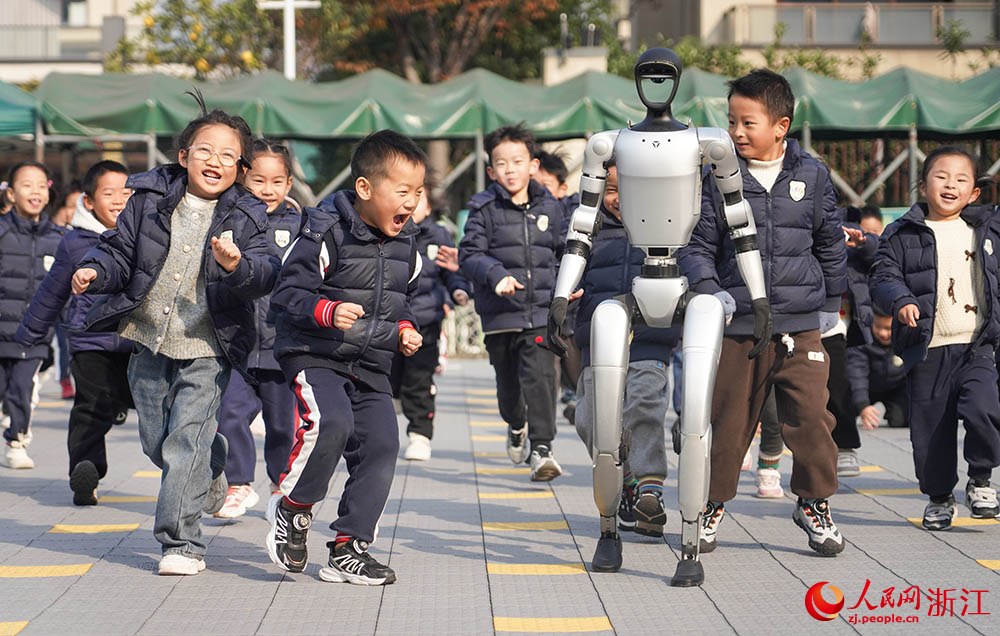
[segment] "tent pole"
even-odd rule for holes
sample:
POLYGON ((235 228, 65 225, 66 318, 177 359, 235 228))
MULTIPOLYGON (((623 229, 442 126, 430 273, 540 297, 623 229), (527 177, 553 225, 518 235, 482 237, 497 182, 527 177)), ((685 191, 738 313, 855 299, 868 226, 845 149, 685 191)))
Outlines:
POLYGON ((146 135, 147 153, 147 170, 151 170, 156 167, 156 139, 155 134, 149 133, 146 135))
POLYGON ((439 195, 447 190, 450 185, 474 163, 476 162, 476 154, 473 152, 462 159, 440 182, 435 190, 435 194, 439 195))
POLYGON ((862 192, 859 197, 862 203, 867 203, 867 201, 874 193, 903 163, 909 156, 911 150, 907 149, 902 152, 890 162, 862 192))
POLYGON ((816 154, 813 150, 812 145, 811 128, 809 122, 805 121, 802 126, 801 141, 802 139, 802 147, 810 154, 815 156, 816 154))
POLYGON ((36 111, 35 116, 35 162, 44 163, 45 143, 44 131, 40 113, 36 111))
POLYGON ((987 171, 986 174, 991 177, 996 175, 1000 170, 1000 158, 998 158, 991 166, 987 171))
POLYGON ((475 139, 475 155, 476 159, 475 163, 476 167, 475 182, 476 191, 479 192, 485 190, 485 184, 484 139, 482 129, 477 129, 475 139))
POLYGON ((918 155, 919 149, 917 143, 917 130, 915 125, 911 125, 909 133, 909 202, 911 206, 917 202, 918 193, 916 186, 918 179, 918 155))
POLYGON ((327 197, 330 194, 335 191, 338 186, 349 177, 351 173, 351 169, 350 165, 346 165, 316 196, 316 202, 321 201, 327 197))

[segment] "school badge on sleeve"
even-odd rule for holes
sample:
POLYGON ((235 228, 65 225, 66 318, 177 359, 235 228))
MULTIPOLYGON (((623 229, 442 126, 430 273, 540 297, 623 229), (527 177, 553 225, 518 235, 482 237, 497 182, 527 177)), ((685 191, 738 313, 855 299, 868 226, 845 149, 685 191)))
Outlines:
POLYGON ((439 252, 439 246, 435 244, 431 244, 427 246, 426 251, 427 256, 431 261, 435 260, 439 252))
POLYGON ((548 215, 543 214, 538 217, 536 221, 536 225, 539 231, 544 232, 549 228, 549 219, 548 215))
POLYGON ((276 229, 274 233, 274 238, 275 242, 278 247, 283 248, 287 246, 290 242, 290 238, 291 234, 289 230, 276 229))
POLYGON ((233 230, 226 230, 220 233, 219 240, 226 240, 233 241, 233 230))
POLYGON ((804 181, 792 180, 789 184, 789 195, 792 200, 797 202, 802 200, 806 191, 806 185, 804 181))
POLYGON ((991 239, 987 238, 984 243, 984 251, 989 255, 993 255, 993 250, 994 252, 992 241, 991 239))
POLYGON ((43 255, 43 267, 45 271, 49 271, 54 263, 55 259, 54 255, 43 255))

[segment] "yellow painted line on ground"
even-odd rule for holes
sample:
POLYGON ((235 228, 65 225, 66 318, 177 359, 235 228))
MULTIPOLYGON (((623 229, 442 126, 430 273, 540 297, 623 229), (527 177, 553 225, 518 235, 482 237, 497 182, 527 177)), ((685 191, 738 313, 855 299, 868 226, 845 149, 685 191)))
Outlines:
POLYGON ((496 408, 472 408, 468 409, 470 413, 480 415, 499 415, 499 410, 496 408))
POLYGON ((586 574, 587 571, 583 563, 537 564, 519 564, 497 563, 488 563, 487 568, 488 574, 507 575, 565 575, 586 574))
POLYGON ((531 530, 559 530, 568 529, 568 524, 564 521, 547 521, 543 522, 484 522, 482 525, 484 531, 508 531, 531 530))
POLYGON ((66 401, 41 401, 37 403, 37 408, 71 408, 73 404, 73 400, 68 400, 66 401))
POLYGON ((921 494, 920 490, 915 488, 898 488, 896 489, 861 489, 856 491, 860 494, 869 495, 917 495, 921 494))
POLYGON ((479 493, 479 499, 531 499, 554 498, 554 494, 550 491, 532 491, 528 492, 501 492, 479 493))
POLYGON ((859 470, 862 473, 876 472, 880 472, 884 470, 882 467, 874 465, 867 465, 865 466, 860 466, 859 470))
POLYGON ((135 477, 146 478, 159 478, 162 476, 162 472, 158 470, 141 470, 136 472, 131 476, 135 477))
POLYGON ((466 397, 466 404, 473 405, 496 405, 497 402, 495 398, 484 398, 466 397))
POLYGON ((478 452, 474 452, 474 457, 493 458, 508 457, 507 452, 491 452, 482 451, 478 452))
POLYGON ((475 470, 476 474, 491 475, 519 475, 530 474, 530 467, 499 468, 476 468, 475 470))
POLYGON ((506 422, 502 421, 476 420, 472 420, 468 423, 470 427, 483 428, 506 428, 507 426, 506 422))
POLYGON ((504 441, 508 438, 504 435, 473 435, 469 438, 473 441, 489 442, 504 441))
POLYGON ((533 618, 511 617, 494 617, 494 629, 498 631, 528 633, 551 632, 560 633, 571 633, 609 631, 613 629, 609 620, 605 615, 598 617, 562 618, 533 618))
POLYGON ((989 569, 994 570, 1000 570, 1000 560, 987 560, 981 559, 976 562, 989 569))
POLYGON ((786 449, 785 448, 782 452, 782 455, 789 456, 793 456, 793 454, 790 450, 786 449))
POLYGON ((0 566, 0 578, 34 578, 68 576, 78 576, 87 573, 93 564, 86 564, 53 566, 0 566))
POLYGON ((134 523, 130 524, 99 524, 81 525, 59 524, 55 525, 47 532, 61 534, 83 534, 112 533, 131 532, 139 527, 140 523, 134 523))
POLYGON ((27 621, 20 621, 18 622, 0 622, 0 636, 15 636, 26 627, 30 623, 27 621))
POLYGON ((468 395, 473 395, 496 396, 496 389, 465 389, 465 393, 468 395))
POLYGON ((97 499, 99 503, 128 503, 151 502, 157 502, 157 496, 101 496, 97 499))
MULTIPOLYGON (((952 523, 952 527, 966 527, 977 526, 996 525, 1000 523, 996 518, 979 519, 968 517, 956 517, 952 523)), ((922 528, 922 518, 908 518, 908 521, 917 526, 922 528)))

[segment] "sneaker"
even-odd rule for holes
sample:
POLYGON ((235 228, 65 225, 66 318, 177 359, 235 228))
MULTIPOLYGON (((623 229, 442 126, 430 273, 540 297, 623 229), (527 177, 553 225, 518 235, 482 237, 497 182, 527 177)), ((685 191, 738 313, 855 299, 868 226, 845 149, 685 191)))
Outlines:
POLYGON ((62 399, 67 400, 74 399, 75 395, 75 392, 72 380, 69 378, 65 378, 60 381, 61 391, 61 395, 62 399))
POLYGON ((34 469, 34 462, 28 455, 26 451, 27 445, 19 441, 7 441, 3 454, 0 458, 2 465, 12 469, 34 469))
POLYGON ((195 575, 207 568, 203 559, 197 559, 180 554, 172 553, 162 557, 159 563, 158 570, 158 575, 195 575))
POLYGON ((319 576, 323 581, 332 582, 343 582, 371 586, 393 584, 396 580, 396 576, 393 570, 387 566, 381 564, 370 555, 367 551, 369 543, 356 538, 352 538, 346 541, 342 541, 339 545, 332 541, 327 544, 330 548, 330 555, 327 567, 320 569, 319 576))
POLYGON ((843 551, 844 547, 843 539, 831 517, 827 499, 805 499, 799 498, 792 516, 796 524, 805 531, 808 537, 809 547, 818 553, 827 556, 833 556, 843 551))
POLYGON ((74 494, 73 499, 73 503, 78 506, 95 505, 98 503, 97 498, 97 488, 99 480, 98 472, 94 464, 89 460, 82 460, 74 466, 70 476, 70 487, 74 494))
POLYGON ((757 484, 757 498, 782 498, 784 494, 781 484, 781 476, 779 470, 772 468, 758 468, 756 476, 757 484))
POLYGON ((953 495, 949 494, 946 500, 942 502, 929 501, 924 511, 922 523, 922 528, 932 531, 941 531, 950 529, 954 520, 957 515, 957 506, 953 495))
POLYGON ((703 513, 701 529, 699 540, 699 552, 704 553, 712 552, 716 547, 716 543, 717 531, 725 512, 723 503, 716 503, 709 500, 703 513))
POLYGON ((857 456, 856 450, 852 449, 838 449, 837 472, 837 477, 851 477, 860 475, 860 468, 857 456))
POLYGON ((273 482, 271 482, 270 487, 270 494, 273 495, 277 494, 281 494, 281 490, 279 485, 273 482))
POLYGON ((752 457, 750 449, 748 448, 743 460, 741 467, 741 471, 750 471, 752 464, 752 457))
POLYGON ((663 537, 663 527, 666 521, 666 516, 661 493, 651 491, 639 494, 634 507, 634 514, 636 522, 635 532, 646 536, 663 537))
POLYGON ((229 486, 224 503, 220 509, 213 515, 218 518, 236 518, 242 516, 251 508, 259 502, 259 497, 250 484, 242 484, 241 485, 229 486))
POLYGON ((970 480, 966 487, 966 506, 968 507, 973 518, 996 518, 1000 512, 1000 507, 998 503, 997 491, 991 487, 988 481, 984 480, 970 480))
POLYGON ((577 405, 576 401, 573 401, 565 406, 563 410, 563 416, 571 425, 575 426, 575 417, 577 405))
POLYGON ((514 429, 508 425, 507 453, 509 457, 514 464, 520 464, 526 461, 528 457, 527 430, 527 422, 519 429, 514 429))
POLYGON ((536 445, 530 455, 531 481, 551 481, 562 474, 562 469, 551 453, 550 449, 545 445, 536 445))
POLYGON ((421 434, 414 432, 408 433, 409 442, 404 454, 404 459, 408 460, 423 461, 429 460, 431 456, 431 440, 427 437, 421 434))
POLYGON ((636 521, 634 514, 634 505, 636 500, 637 494, 635 489, 623 485, 617 516, 618 524, 618 529, 625 531, 635 531, 636 521))
POLYGON ((220 511, 227 499, 229 488, 227 479, 225 473, 221 473, 211 481, 211 483, 203 504, 203 512, 208 515, 214 515, 220 511))
POLYGON ((307 537, 313 514, 307 510, 294 510, 286 508, 283 504, 283 495, 277 493, 269 500, 267 516, 271 521, 270 530, 266 538, 267 551, 271 561, 286 571, 295 572, 303 572, 307 562, 307 537))
POLYGON ((115 412, 112 424, 118 426, 124 424, 127 419, 128 413, 128 409, 115 412))

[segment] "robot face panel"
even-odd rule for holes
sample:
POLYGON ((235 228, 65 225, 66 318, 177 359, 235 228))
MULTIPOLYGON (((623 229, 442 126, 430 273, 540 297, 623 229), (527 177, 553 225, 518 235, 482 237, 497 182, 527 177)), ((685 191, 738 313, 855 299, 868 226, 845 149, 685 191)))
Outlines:
POLYGON ((698 137, 695 129, 664 132, 637 131, 625 129, 618 136, 615 149, 620 205, 622 219, 632 244, 638 247, 680 247, 687 244, 700 215, 701 193, 701 156, 698 137))

